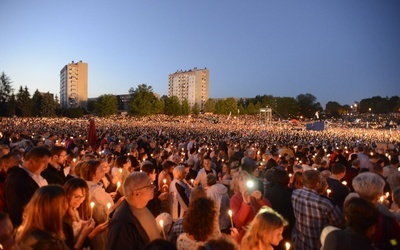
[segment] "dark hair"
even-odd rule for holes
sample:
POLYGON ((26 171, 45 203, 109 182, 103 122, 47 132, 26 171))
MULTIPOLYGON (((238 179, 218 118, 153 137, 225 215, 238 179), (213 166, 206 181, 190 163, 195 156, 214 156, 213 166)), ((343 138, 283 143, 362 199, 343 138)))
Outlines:
POLYGON ((338 174, 346 172, 346 168, 343 164, 339 163, 337 163, 333 165, 331 169, 332 174, 338 174))
POLYGON ((50 151, 47 147, 43 146, 39 146, 41 147, 36 147, 32 148, 29 152, 25 154, 24 158, 25 160, 34 159, 40 159, 46 156, 51 157, 52 155, 50 151))
POLYGON ((288 186, 290 180, 287 172, 284 170, 278 168, 274 168, 270 170, 267 171, 272 171, 269 181, 274 184, 276 184, 280 186, 288 186))
POLYGON ((146 244, 143 250, 175 250, 177 249, 175 245, 171 242, 167 240, 163 239, 156 239, 146 244))
POLYGON ((155 169, 155 166, 149 161, 145 161, 143 165, 141 166, 141 170, 149 175, 152 174, 155 169))
POLYGON ((378 219, 379 215, 378 209, 370 202, 362 198, 355 197, 350 199, 347 203, 346 207, 344 208, 344 212, 347 219, 348 226, 358 233, 366 236, 366 231, 378 223, 378 219))
POLYGON ((55 155, 59 155, 63 152, 65 152, 68 150, 65 147, 61 146, 55 146, 57 145, 53 146, 50 150, 50 151, 53 157, 55 155))
POLYGON ((123 166, 123 164, 127 163, 128 157, 123 155, 124 156, 120 156, 117 158, 115 163, 118 168, 122 168, 123 166))
POLYGON ((215 206, 213 201, 208 198, 198 198, 190 203, 187 213, 183 222, 183 228, 185 232, 193 236, 195 240, 200 241, 205 241, 214 231, 214 220, 216 219, 217 213, 215 206))

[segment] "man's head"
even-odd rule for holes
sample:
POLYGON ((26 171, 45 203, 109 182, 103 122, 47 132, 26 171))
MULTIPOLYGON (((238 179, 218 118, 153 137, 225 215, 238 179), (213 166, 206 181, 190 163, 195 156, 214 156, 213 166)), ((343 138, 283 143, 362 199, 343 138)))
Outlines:
POLYGON ((206 156, 205 158, 204 156, 203 162, 203 166, 205 170, 209 171, 211 170, 211 166, 212 162, 210 157, 206 156))
POLYGON ((337 163, 333 165, 331 170, 332 174, 338 176, 339 178, 340 179, 344 177, 346 172, 346 168, 343 164, 339 163, 337 163))
POLYGON ((35 147, 32 149, 25 155, 24 160, 24 167, 34 174, 40 174, 47 166, 50 160, 51 154, 51 153, 48 148, 41 146, 43 147, 35 147))
POLYGON ((181 180, 185 179, 186 175, 185 167, 182 165, 180 165, 176 167, 173 170, 173 175, 174 179, 181 180))
POLYGON ((321 187, 322 183, 322 178, 323 178, 321 174, 318 170, 310 170, 303 172, 303 185, 308 188, 311 189, 318 191, 321 187))
POLYGON ((151 181, 147 174, 143 172, 132 172, 125 180, 123 189, 125 197, 130 206, 137 208, 143 208, 147 206, 148 201, 152 199, 154 194, 154 186, 151 181))
POLYGON ((61 146, 53 146, 50 151, 51 151, 52 156, 51 158, 51 162, 60 166, 64 164, 67 158, 67 152, 65 147, 61 146))
POLYGON ((356 176, 352 181, 352 185, 355 191, 360 197, 368 200, 374 203, 378 201, 379 197, 382 193, 385 185, 385 181, 378 175, 374 173, 368 172, 364 172, 366 173, 361 173, 356 176))
POLYGON ((208 173, 206 179, 207 177, 207 186, 211 186, 217 183, 217 179, 215 175, 212 173, 208 173))

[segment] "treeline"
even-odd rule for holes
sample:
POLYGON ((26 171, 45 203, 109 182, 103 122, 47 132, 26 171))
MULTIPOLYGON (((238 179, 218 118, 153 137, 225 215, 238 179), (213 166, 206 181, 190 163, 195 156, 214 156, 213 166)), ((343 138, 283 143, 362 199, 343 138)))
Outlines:
POLYGON ((300 94, 296 97, 275 97, 271 95, 258 95, 254 98, 240 99, 238 100, 232 97, 216 100, 208 99, 202 108, 197 103, 191 108, 187 100, 180 102, 177 97, 173 97, 163 96, 159 98, 155 95, 152 87, 145 84, 141 84, 136 88, 132 88, 128 91, 131 97, 128 103, 123 102, 120 97, 110 94, 102 95, 93 101, 88 101, 87 110, 80 107, 69 109, 61 109, 59 103, 57 96, 53 97, 49 92, 45 93, 40 93, 37 89, 31 97, 27 86, 21 87, 15 95, 10 78, 3 72, 0 76, 0 116, 11 116, 30 117, 35 116, 42 117, 65 116, 73 118, 82 116, 89 113, 104 117, 117 114, 120 110, 127 110, 130 115, 137 116, 144 116, 156 114, 163 114, 175 116, 192 114, 196 115, 202 112, 218 114, 223 114, 242 115, 246 114, 253 115, 259 113, 260 108, 270 107, 273 111, 273 116, 284 119, 302 116, 306 118, 313 118, 316 112, 325 112, 326 117, 335 117, 337 118, 350 113, 370 113, 381 114, 396 113, 400 112, 400 100, 399 96, 394 96, 390 98, 385 98, 377 96, 361 100, 360 102, 353 105, 341 105, 337 102, 333 101, 328 102, 324 110, 315 96, 309 93, 304 94, 300 94))

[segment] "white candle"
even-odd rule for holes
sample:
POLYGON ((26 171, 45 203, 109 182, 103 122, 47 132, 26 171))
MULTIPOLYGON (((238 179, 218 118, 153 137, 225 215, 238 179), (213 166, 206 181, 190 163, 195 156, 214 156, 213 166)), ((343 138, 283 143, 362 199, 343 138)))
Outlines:
POLYGON ((389 196, 389 192, 385 192, 387 193, 385 195, 387 199, 389 196))
POLYGON ((344 185, 347 185, 347 182, 346 181, 342 181, 343 186, 344 185))
POLYGON ((285 249, 288 250, 290 249, 291 245, 289 242, 286 242, 285 245, 285 249))
POLYGON ((119 180, 117 183, 117 190, 120 188, 121 184, 121 182, 119 180))
POLYGON ((233 223, 232 214, 233 216, 232 211, 233 210, 228 210, 228 213, 230 217, 231 225, 232 229, 234 227, 233 223))
POLYGON ((93 211, 95 204, 96 203, 92 202, 90 203, 91 211, 90 218, 94 217, 93 216, 93 211))
POLYGON ((382 196, 381 196, 379 200, 381 204, 382 203, 384 202, 384 198, 386 197, 382 196))
POLYGON ((73 162, 75 163, 76 162, 76 158, 73 158, 73 162))
POLYGON ((327 189, 327 197, 329 197, 331 192, 331 190, 329 189, 327 189))
POLYGON ((160 220, 159 222, 159 226, 160 225, 163 236, 164 239, 166 239, 166 237, 164 229, 163 220, 160 220))

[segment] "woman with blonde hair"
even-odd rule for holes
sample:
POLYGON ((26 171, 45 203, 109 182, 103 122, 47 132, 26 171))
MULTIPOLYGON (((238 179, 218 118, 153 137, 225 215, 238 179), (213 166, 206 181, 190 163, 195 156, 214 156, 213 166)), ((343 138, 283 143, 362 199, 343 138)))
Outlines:
POLYGON ((285 226, 289 223, 278 213, 271 208, 266 206, 265 206, 260 209, 258 213, 252 222, 241 243, 241 249, 256 250, 273 250, 274 246, 278 246, 278 245, 283 238, 282 234, 285 226))
POLYGON ((50 185, 39 188, 35 193, 25 208, 23 216, 23 221, 21 225, 17 230, 16 241, 20 249, 45 249, 60 250, 69 249, 65 243, 65 237, 63 230, 62 219, 68 207, 64 189, 60 186, 54 185, 50 185))

